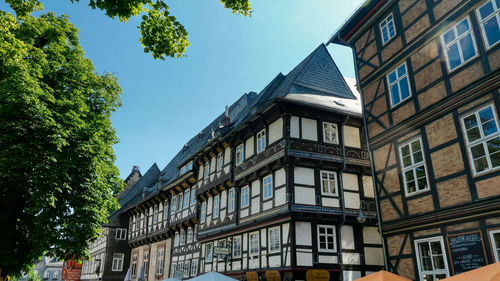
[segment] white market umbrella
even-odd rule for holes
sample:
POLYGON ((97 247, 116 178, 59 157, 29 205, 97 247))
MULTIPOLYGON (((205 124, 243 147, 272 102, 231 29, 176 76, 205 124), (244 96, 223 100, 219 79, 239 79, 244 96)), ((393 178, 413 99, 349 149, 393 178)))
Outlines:
POLYGON ((194 278, 187 280, 190 281, 239 281, 236 279, 232 278, 220 273, 216 272, 211 272, 204 274, 194 278))
POLYGON ((136 280, 141 281, 145 281, 145 271, 144 266, 141 266, 140 271, 139 269, 138 279, 136 280))
POLYGON ((132 279, 131 275, 131 271, 130 268, 129 268, 126 275, 124 279, 124 281, 131 281, 132 279))

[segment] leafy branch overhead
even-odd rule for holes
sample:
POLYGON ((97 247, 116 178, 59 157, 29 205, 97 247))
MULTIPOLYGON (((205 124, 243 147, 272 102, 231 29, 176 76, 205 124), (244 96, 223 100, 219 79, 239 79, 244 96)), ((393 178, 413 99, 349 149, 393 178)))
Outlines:
MULTIPOLYGON (((188 32, 184 27, 176 18, 170 14, 168 5, 162 0, 88 0, 90 6, 94 9, 99 9, 104 11, 106 15, 112 18, 118 17, 120 21, 127 21, 132 17, 142 15, 142 21, 139 27, 141 35, 140 41, 143 47, 145 52, 150 53, 156 59, 164 59, 170 57, 182 57, 187 48, 190 44, 188 40, 188 32)), ((43 9, 40 0, 6 0, 20 18, 29 14, 33 11, 43 9)), ((252 14, 250 0, 220 0, 224 7, 230 9, 233 13, 248 16, 252 14)), ((88 1, 86 0, 69 0, 73 2, 88 1)))

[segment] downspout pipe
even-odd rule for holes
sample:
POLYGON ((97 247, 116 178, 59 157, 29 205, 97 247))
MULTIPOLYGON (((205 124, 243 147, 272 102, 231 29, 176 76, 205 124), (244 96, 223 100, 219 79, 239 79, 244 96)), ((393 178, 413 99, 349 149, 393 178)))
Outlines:
POLYGON ((344 129, 345 125, 349 119, 350 115, 346 115, 346 117, 342 123, 341 127, 342 147, 342 166, 339 172, 339 178, 338 183, 340 199, 340 204, 342 211, 342 215, 340 223, 338 224, 339 228, 338 233, 338 259, 340 266, 340 279, 343 280, 343 275, 344 265, 342 257, 342 239, 341 230, 346 220, 345 209, 345 200, 343 186, 343 173, 346 168, 345 138, 344 129))
POLYGON ((360 86, 360 81, 358 72, 356 68, 357 62, 356 52, 353 46, 344 41, 343 39, 338 36, 339 40, 344 42, 347 47, 351 48, 355 70, 356 85, 357 89, 360 94, 360 98, 362 111, 362 117, 363 123, 367 148, 370 158, 370 165, 372 176, 372 183, 374 191, 378 224, 378 230, 382 240, 382 246, 384 255, 384 268, 387 272, 388 270, 387 253, 385 240, 382 235, 381 216, 379 201, 377 190, 376 176, 375 171, 373 159, 373 153, 370 147, 369 137, 365 111, 364 104, 364 98, 360 86))

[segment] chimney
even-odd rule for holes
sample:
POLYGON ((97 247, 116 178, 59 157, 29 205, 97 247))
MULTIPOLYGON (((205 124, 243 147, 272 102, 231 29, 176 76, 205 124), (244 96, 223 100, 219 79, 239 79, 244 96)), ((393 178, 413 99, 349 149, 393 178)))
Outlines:
POLYGON ((228 126, 230 123, 229 110, 227 105, 226 104, 225 110, 224 125, 224 126, 228 126))

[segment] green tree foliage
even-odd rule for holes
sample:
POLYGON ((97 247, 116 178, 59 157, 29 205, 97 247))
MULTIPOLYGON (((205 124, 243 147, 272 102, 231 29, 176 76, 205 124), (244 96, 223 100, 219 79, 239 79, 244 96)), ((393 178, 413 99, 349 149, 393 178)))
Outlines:
MULTIPOLYGON (((98 238, 101 224, 105 223, 109 213, 119 207, 114 196, 123 186, 114 164, 115 156, 112 147, 117 141, 114 130, 111 126, 110 115, 120 104, 120 88, 115 77, 107 73, 99 75, 80 47, 76 29, 65 16, 58 17, 52 13, 43 14, 37 18, 27 15, 20 19, 0 10, 0 227, 0 266, 3 275, 17 276, 21 271, 28 272, 31 261, 45 254, 64 258, 87 257, 87 242, 98 238)), ((38 4, 35 0, 22 2, 26 4, 38 4)), ((21 5, 21 9, 32 9, 21 5)))
MULTIPOLYGON (((132 17, 142 14, 142 21, 139 27, 141 36, 140 40, 145 52, 149 52, 156 59, 164 59, 168 57, 182 57, 189 45, 188 33, 182 24, 177 21, 176 17, 170 14, 168 5, 162 0, 69 0, 73 2, 88 1, 90 6, 94 9, 99 9, 104 11, 106 15, 112 18, 118 17, 120 21, 126 21, 132 17)), ((16 13, 19 18, 28 15, 34 10, 38 10, 42 9, 42 3, 38 0, 5 0, 16 13)), ((224 7, 230 9, 233 13, 247 16, 251 15, 252 10, 249 0, 220 0, 224 7)))

